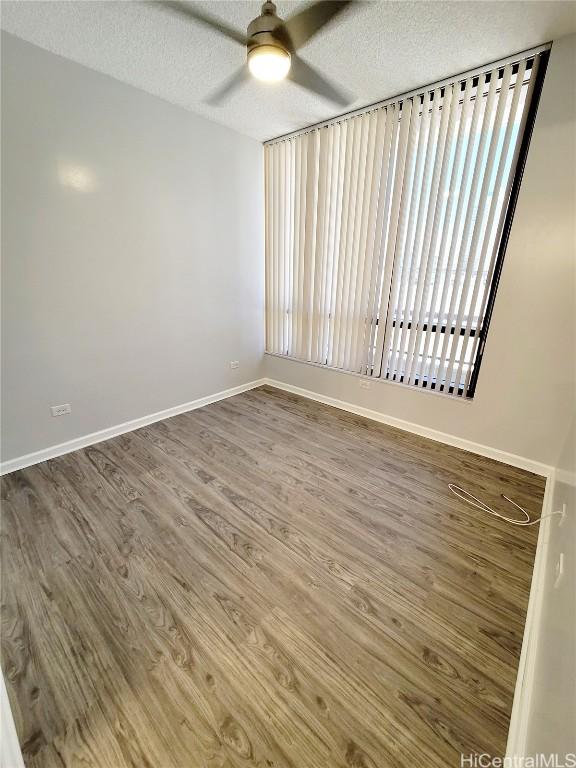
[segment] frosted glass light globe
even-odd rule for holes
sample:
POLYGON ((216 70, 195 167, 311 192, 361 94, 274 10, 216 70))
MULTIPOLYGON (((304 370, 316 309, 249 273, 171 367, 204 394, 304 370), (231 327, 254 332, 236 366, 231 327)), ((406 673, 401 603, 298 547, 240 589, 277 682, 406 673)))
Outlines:
POLYGON ((279 81, 285 78, 290 69, 291 61, 290 54, 285 50, 279 47, 271 45, 261 45, 254 48, 248 52, 248 66, 252 75, 258 79, 271 82, 279 81))

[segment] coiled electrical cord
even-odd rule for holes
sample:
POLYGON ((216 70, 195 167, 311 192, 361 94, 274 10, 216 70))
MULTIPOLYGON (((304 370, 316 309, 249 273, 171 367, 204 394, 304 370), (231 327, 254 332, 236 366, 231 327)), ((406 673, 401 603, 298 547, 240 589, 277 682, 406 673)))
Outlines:
POLYGON ((469 504, 514 525, 523 526, 530 526, 538 523, 545 519, 559 514, 564 515, 563 511, 557 511, 534 520, 530 520, 530 516, 524 509, 511 499, 502 493, 501 496, 509 502, 521 512, 525 516, 525 520, 517 520, 505 516, 490 507, 471 493, 454 484, 450 483, 448 486, 452 493, 469 504))

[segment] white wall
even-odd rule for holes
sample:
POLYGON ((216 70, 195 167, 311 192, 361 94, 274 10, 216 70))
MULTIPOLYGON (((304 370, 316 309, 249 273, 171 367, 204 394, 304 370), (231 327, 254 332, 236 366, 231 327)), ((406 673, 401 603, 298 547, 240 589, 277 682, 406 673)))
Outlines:
POLYGON ((0 669, 0 768, 25 768, 21 752, 15 725, 2 672, 0 669))
POLYGON ((252 380, 259 376, 263 346, 263 182, 262 149, 259 143, 119 82, 2 33, 2 457, 4 461, 252 380), (51 418, 49 405, 71 403, 72 415, 51 418), (238 371, 229 370, 230 360, 240 360, 238 371))
POLYGON ((474 402, 463 402, 389 383, 373 381, 370 390, 361 390, 358 377, 267 355, 264 370, 268 377, 497 449, 555 467, 575 405, 576 315, 575 303, 576 227, 576 106, 575 102, 576 36, 572 35, 554 43, 506 257, 474 402))
POLYGON ((565 443, 557 465, 557 478, 560 482, 571 485, 576 486, 576 408, 573 417, 567 430, 565 443))
POLYGON ((262 150, 258 143, 130 87, 2 33, 2 255, 3 259, 2 348, 3 461, 265 376, 549 465, 556 465, 574 403, 575 296, 576 124, 575 92, 576 36, 557 40, 554 45, 507 254, 475 400, 469 403, 374 380, 371 390, 360 390, 358 377, 268 356, 261 367, 263 336, 262 150), (51 418, 49 405, 70 402, 71 416, 51 418), (82 191, 64 185, 71 180, 88 187, 82 191), (231 359, 241 360, 238 372, 228 369, 231 359), (69 169, 83 171, 72 178, 59 175, 69 169))
POLYGON ((558 516, 546 521, 545 539, 542 543, 545 555, 541 584, 541 608, 537 613, 537 621, 529 636, 529 642, 534 644, 533 666, 527 668, 524 694, 527 698, 528 706, 525 743, 522 754, 532 756, 559 753, 559 765, 569 753, 576 756, 576 485, 563 481, 571 477, 573 483, 576 478, 576 464, 574 460, 574 447, 575 435, 573 427, 560 457, 553 489, 551 511, 560 510, 565 504, 566 516, 563 521, 558 516), (564 573, 558 578, 557 565, 563 555, 564 573))

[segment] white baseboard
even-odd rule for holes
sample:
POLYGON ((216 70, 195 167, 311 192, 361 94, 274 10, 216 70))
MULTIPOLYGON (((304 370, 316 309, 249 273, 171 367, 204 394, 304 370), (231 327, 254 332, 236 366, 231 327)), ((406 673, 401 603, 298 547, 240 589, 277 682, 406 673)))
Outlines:
MULTIPOLYGON (((507 742, 506 757, 514 765, 527 754, 527 738, 533 691, 535 686, 536 663, 538 652, 538 640, 544 602, 545 578, 552 518, 541 521, 538 538, 522 645, 507 742)), ((542 516, 552 513, 556 473, 553 469, 547 479, 542 510, 542 516)))
POLYGON ((266 384, 297 395, 382 423, 440 442, 493 459, 548 478, 552 474, 553 468, 548 465, 523 457, 446 433, 353 404, 275 380, 269 378, 264 380, 266 384))
POLYGON ((552 467, 529 459, 430 428, 308 390, 272 379, 262 378, 251 382, 126 422, 4 462, 0 463, 0 476, 97 443, 167 418, 187 412, 266 384, 291 393, 428 438, 459 448, 547 477, 552 473, 552 467))
POLYGON ((0 464, 0 476, 98 443, 161 420, 200 408, 214 402, 225 399, 265 384, 266 379, 260 379, 176 406, 126 422, 92 433, 4 462, 0 464))
POLYGON ((24 763, 6 689, 4 678, 0 670, 0 768, 24 768, 24 763))

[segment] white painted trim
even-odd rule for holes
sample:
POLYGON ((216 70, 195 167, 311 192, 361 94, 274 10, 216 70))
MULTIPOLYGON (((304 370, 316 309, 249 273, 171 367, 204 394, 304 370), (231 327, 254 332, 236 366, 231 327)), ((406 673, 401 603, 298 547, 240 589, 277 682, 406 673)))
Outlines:
POLYGON ((572 472, 567 470, 561 469, 556 469, 556 482, 576 487, 576 472, 572 472))
POLYGON ((272 379, 264 379, 265 383, 276 388, 349 412, 449 445, 468 451, 529 471, 547 478, 551 476, 553 470, 551 466, 520 456, 433 429, 353 404, 272 379))
MULTIPOLYGON (((538 538, 525 626, 507 742, 506 756, 513 764, 516 757, 524 757, 527 752, 527 742, 529 718, 533 693, 535 684, 536 661, 538 654, 539 629, 542 618, 546 569, 552 520, 549 518, 541 522, 538 538)), ((541 515, 549 515, 552 511, 556 471, 552 470, 547 480, 541 515)))
POLYGON ((339 409, 456 447, 547 477, 552 473, 552 467, 529 459, 411 422, 298 387, 268 378, 262 378, 245 384, 129 421, 56 445, 0 463, 0 476, 92 445, 161 420, 187 412, 266 384, 339 409))
POLYGON ((14 722, 8 697, 4 679, 0 670, 0 768, 24 768, 24 763, 14 722))
POLYGON ((56 445, 4 462, 0 464, 0 476, 89 446, 167 418, 200 408, 214 402, 228 398, 262 385, 267 382, 264 378, 251 382, 151 414, 129 421, 56 445))

